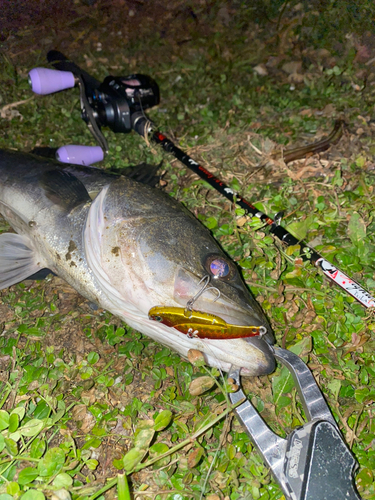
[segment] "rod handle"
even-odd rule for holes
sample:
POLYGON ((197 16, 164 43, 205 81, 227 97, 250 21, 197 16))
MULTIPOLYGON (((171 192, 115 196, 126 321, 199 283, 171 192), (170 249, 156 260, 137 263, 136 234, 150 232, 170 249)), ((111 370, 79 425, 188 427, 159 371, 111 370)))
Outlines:
POLYGON ((89 166, 92 164, 103 160, 104 156, 104 152, 100 146, 90 146, 70 145, 66 145, 59 148, 56 152, 56 159, 63 163, 68 163, 80 165, 89 166))
POLYGON ((45 95, 75 87, 75 78, 72 72, 54 70, 46 68, 34 68, 29 73, 28 80, 33 92, 41 95, 45 95))

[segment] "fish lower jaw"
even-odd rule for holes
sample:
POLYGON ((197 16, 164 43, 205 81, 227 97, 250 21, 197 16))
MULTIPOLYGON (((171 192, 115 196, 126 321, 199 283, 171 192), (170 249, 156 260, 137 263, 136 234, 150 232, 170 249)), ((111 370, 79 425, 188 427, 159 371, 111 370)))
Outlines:
POLYGON ((254 366, 248 367, 243 366, 246 362, 242 364, 241 362, 232 364, 218 359, 211 356, 203 353, 204 357, 206 361, 209 366, 218 368, 224 372, 229 373, 234 367, 240 370, 240 376, 251 377, 265 375, 271 373, 274 369, 273 364, 264 363, 258 364, 254 363, 254 366))
POLYGON ((218 340, 204 340, 197 338, 190 338, 177 330, 142 316, 136 317, 135 315, 127 313, 119 314, 117 310, 116 315, 120 316, 128 325, 167 347, 179 353, 183 358, 188 359, 188 352, 193 349, 202 352, 206 361, 209 366, 218 368, 225 372, 229 372, 232 366, 238 366, 241 370, 241 375, 248 376, 257 376, 270 373, 275 369, 275 364, 273 355, 247 343, 244 339, 218 340))

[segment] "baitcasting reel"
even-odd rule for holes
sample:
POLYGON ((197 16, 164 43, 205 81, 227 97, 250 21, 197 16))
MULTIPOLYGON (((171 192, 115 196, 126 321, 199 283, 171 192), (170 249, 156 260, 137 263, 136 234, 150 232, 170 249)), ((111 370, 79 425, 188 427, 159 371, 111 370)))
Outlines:
POLYGON ((108 145, 101 131, 101 127, 106 126, 116 133, 128 133, 134 130, 144 135, 143 126, 147 120, 144 111, 159 104, 160 100, 160 94, 158 85, 151 77, 141 74, 134 74, 123 77, 107 76, 101 83, 57 51, 50 51, 47 56, 48 61, 57 69, 35 68, 29 72, 29 82, 33 91, 38 94, 44 95, 67 89, 78 85, 80 90, 81 111, 83 119, 101 147, 70 146, 60 147, 57 153, 57 159, 64 162, 88 165, 102 160, 108 149, 108 145))

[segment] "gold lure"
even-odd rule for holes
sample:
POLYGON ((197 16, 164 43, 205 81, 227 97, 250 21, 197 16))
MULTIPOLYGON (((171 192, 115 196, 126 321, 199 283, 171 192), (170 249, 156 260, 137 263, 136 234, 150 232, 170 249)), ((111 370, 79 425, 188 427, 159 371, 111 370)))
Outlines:
POLYGON ((262 335, 267 332, 264 326, 244 326, 229 324, 220 317, 215 315, 181 307, 169 307, 157 306, 150 309, 149 314, 149 319, 157 321, 167 326, 172 327, 191 338, 196 337, 203 339, 219 339, 223 340, 250 337, 262 335))

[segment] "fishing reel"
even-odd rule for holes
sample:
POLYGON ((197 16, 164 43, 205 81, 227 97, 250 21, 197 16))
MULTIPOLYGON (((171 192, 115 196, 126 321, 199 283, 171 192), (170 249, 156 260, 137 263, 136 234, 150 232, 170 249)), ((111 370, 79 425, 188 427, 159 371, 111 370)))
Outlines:
POLYGON ((101 130, 102 127, 107 127, 116 133, 128 133, 135 129, 140 135, 145 135, 145 124, 149 121, 143 112, 159 104, 160 100, 160 94, 158 85, 151 77, 141 74, 134 74, 124 77, 107 76, 101 83, 57 51, 50 51, 47 56, 48 60, 56 69, 34 68, 29 73, 29 82, 33 92, 43 95, 49 94, 78 86, 80 91, 81 114, 89 129, 99 144, 99 147, 77 146, 70 145, 59 148, 56 154, 58 160, 62 162, 89 165, 103 159, 108 150, 108 144, 101 130))
MULTIPOLYGON (((88 101, 93 111, 94 117, 98 126, 108 126, 114 133, 130 133, 133 129, 132 119, 135 115, 159 104, 160 100, 159 89, 157 84, 151 77, 141 74, 135 74, 125 77, 114 77, 110 76, 106 77, 100 87, 96 90, 88 97, 88 101)), ((91 119, 83 107, 82 114, 83 119, 88 123, 91 119)))

